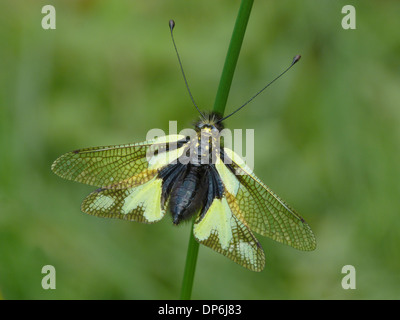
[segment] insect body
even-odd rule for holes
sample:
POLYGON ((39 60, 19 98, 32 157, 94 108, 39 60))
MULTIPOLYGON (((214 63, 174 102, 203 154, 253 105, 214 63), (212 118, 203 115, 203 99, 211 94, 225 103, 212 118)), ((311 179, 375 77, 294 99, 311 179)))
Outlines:
POLYGON ((216 123, 216 119, 222 119, 213 113, 208 117, 209 123, 199 122, 196 126, 196 135, 182 146, 184 158, 180 158, 177 164, 168 166, 160 172, 160 176, 163 180, 164 184, 162 198, 165 199, 171 198, 170 208, 173 218, 174 224, 179 224, 179 221, 189 219, 196 211, 201 210, 200 216, 203 216, 210 206, 215 198, 221 199, 223 194, 223 184, 217 173, 215 166, 216 155, 220 152, 219 143, 219 134, 222 126, 216 123))
POLYGON ((264 252, 253 231, 301 250, 313 250, 315 246, 315 238, 308 224, 292 209, 259 180, 236 153, 227 148, 220 147, 218 140, 222 124, 218 115, 210 114, 196 124, 196 136, 191 138, 181 135, 171 135, 136 144, 82 149, 70 152, 57 159, 53 164, 52 169, 55 173, 64 178, 100 187, 86 198, 81 207, 82 211, 95 216, 117 218, 147 223, 153 223, 162 219, 167 211, 171 211, 173 222, 176 225, 195 216, 194 235, 197 241, 224 255, 243 266, 255 271, 261 271, 265 264, 264 252))

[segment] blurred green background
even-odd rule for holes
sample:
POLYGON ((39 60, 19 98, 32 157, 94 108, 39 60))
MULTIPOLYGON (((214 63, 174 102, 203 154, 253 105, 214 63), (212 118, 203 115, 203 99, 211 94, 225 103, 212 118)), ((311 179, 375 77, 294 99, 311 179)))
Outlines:
MULTIPOLYGON (((61 154, 82 147, 145 141, 148 129, 160 128, 168 132, 168 120, 178 120, 178 130, 188 127, 197 116, 186 91, 169 35, 168 22, 172 17, 176 21, 175 36, 194 97, 202 109, 211 110, 240 0, 166 1, 58 1, 53 3, 56 9, 56 30, 43 30, 41 8, 51 1, 4 1, 0 1, 0 295, 5 299, 177 299, 179 295, 185 261, 190 225, 174 227, 169 217, 152 225, 98 218, 80 213, 81 200, 95 188, 60 179, 50 171, 51 163, 61 154), (41 268, 49 264, 56 268, 56 290, 43 290, 41 268)), ((266 268, 261 274, 249 271, 201 245, 192 298, 198 299, 400 299, 400 275, 399 149, 400 141, 400 1, 315 1, 265 1, 255 0, 226 111, 233 111, 289 65, 294 54, 302 53, 302 60, 283 78, 225 124, 228 128, 255 129, 255 173, 308 221, 317 237, 317 249, 313 252, 301 252, 263 237, 258 237, 266 253, 266 268), (357 30, 345 30, 341 28, 342 6, 353 3, 357 11, 357 30), (341 286, 343 265, 353 265, 356 269, 357 290, 344 290, 341 286)))

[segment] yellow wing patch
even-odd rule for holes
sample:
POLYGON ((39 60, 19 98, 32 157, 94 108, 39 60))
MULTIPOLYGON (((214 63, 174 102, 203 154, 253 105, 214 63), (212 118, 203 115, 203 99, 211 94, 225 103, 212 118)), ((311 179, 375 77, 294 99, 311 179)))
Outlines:
POLYGON ((167 152, 160 153, 156 155, 153 155, 149 160, 149 164, 148 169, 150 170, 159 169, 169 164, 177 162, 179 157, 182 155, 186 148, 182 147, 181 148, 172 150, 167 152))
POLYGON ((221 253, 235 262, 253 271, 262 271, 265 265, 265 256, 261 246, 245 223, 241 221, 240 214, 236 215, 232 210, 235 206, 234 197, 226 192, 226 196, 221 199, 215 199, 207 212, 202 219, 197 219, 194 226, 194 236, 199 243, 209 247, 215 251, 221 253))
POLYGON ((153 179, 146 183, 135 188, 131 189, 132 191, 124 200, 121 213, 126 214, 130 213, 139 208, 143 208, 143 215, 146 220, 150 223, 158 221, 163 217, 165 212, 163 213, 161 209, 161 201, 162 179, 157 179, 153 178, 153 179))
POLYGON ((144 223, 153 223, 162 219, 166 212, 166 204, 161 208, 161 190, 162 180, 155 177, 149 181, 142 185, 125 189, 102 189, 92 192, 83 202, 81 208, 83 212, 100 217, 116 218, 136 221, 144 223))
POLYGON ((223 162, 220 157, 217 157, 215 165, 216 168, 220 177, 223 182, 226 189, 230 194, 235 195, 237 194, 239 187, 240 184, 238 180, 235 175, 231 172, 223 162))
POLYGON ((206 215, 198 223, 194 225, 194 233, 197 239, 200 241, 206 240, 213 233, 218 235, 219 244, 221 248, 227 250, 232 239, 232 228, 231 224, 232 214, 225 198, 222 199, 214 199, 206 215))

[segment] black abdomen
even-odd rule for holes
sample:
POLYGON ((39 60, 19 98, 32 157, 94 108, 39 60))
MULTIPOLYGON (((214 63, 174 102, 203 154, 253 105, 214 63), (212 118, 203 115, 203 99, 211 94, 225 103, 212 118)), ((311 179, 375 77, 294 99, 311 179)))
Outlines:
POLYGON ((180 176, 173 184, 171 189, 169 206, 172 214, 174 224, 179 224, 180 221, 188 219, 198 210, 204 206, 205 194, 208 184, 205 180, 208 177, 204 173, 206 166, 196 166, 188 164, 180 176))

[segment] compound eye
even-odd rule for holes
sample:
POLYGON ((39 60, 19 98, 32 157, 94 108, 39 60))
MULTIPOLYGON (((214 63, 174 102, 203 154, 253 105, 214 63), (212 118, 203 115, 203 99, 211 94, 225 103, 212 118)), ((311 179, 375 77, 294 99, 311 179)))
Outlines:
POLYGON ((219 132, 219 130, 215 127, 213 125, 212 129, 212 133, 214 134, 218 134, 219 132))

